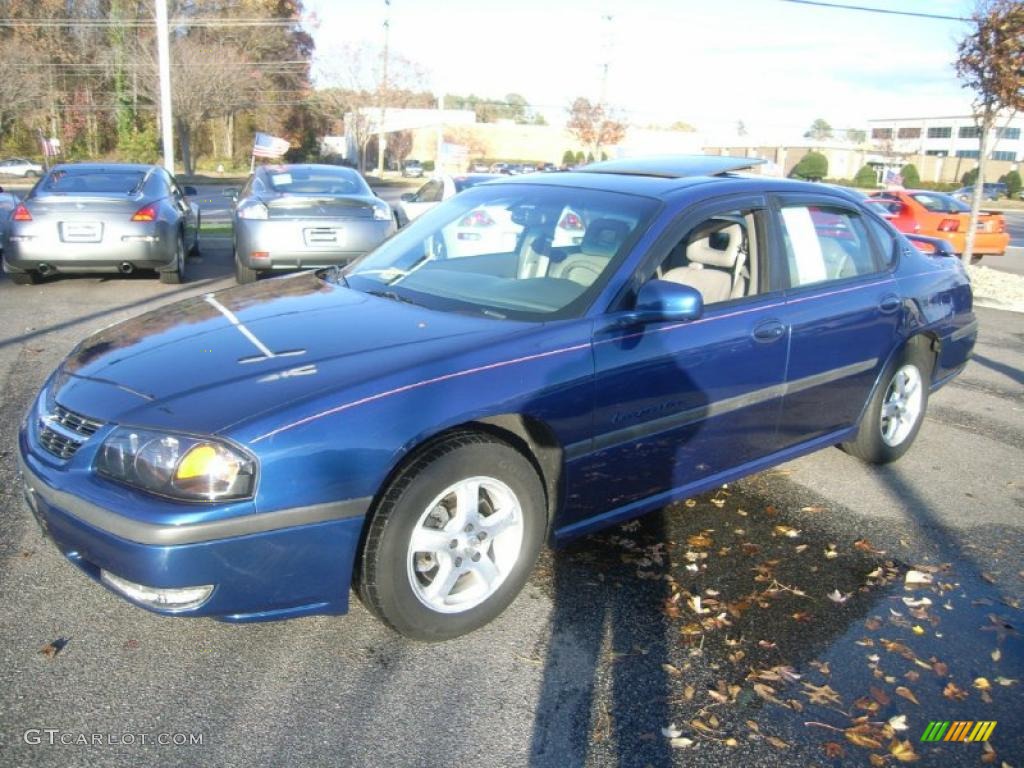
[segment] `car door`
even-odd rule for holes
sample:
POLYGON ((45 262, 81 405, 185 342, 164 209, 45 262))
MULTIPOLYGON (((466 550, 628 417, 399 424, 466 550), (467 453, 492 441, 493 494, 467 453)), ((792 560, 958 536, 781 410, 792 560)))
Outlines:
POLYGON ((869 233, 869 220, 856 204, 832 197, 808 195, 780 195, 775 198, 774 213, 778 221, 779 247, 785 254, 786 304, 782 320, 790 329, 790 355, 779 432, 783 448, 830 435, 856 424, 873 384, 894 345, 903 304, 892 270, 894 254, 884 253, 869 233))
POLYGON ((408 200, 403 201, 402 205, 407 219, 411 222, 441 201, 444 191, 443 179, 435 178, 427 182, 408 200))
POLYGON ((184 192, 172 177, 169 181, 169 186, 172 203, 184 225, 186 247, 191 248, 196 242, 198 221, 195 212, 184 192))
MULTIPOLYGON (((663 323, 640 327, 598 323, 594 338, 595 378, 594 438, 585 459, 574 463, 568 487, 575 489, 567 505, 567 526, 580 525, 598 509, 604 514, 627 514, 631 506, 672 498, 682 488, 712 485, 735 469, 772 453, 777 445, 776 428, 787 363, 788 332, 779 315, 785 305, 782 291, 771 286, 767 229, 770 221, 763 197, 745 197, 726 200, 688 212, 677 221, 653 249, 634 285, 655 277, 693 285, 694 273, 706 265, 693 263, 707 222, 743 222, 742 235, 746 237, 746 269, 706 266, 745 274, 749 287, 739 296, 709 297, 701 318, 687 323, 663 323)), ((726 260, 713 253, 712 263, 726 260)))

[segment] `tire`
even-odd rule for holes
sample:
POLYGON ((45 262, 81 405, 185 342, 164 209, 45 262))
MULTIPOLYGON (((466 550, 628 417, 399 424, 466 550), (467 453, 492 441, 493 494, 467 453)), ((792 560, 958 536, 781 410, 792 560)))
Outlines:
POLYGON ((160 281, 165 284, 180 284, 185 282, 185 255, 184 238, 180 231, 177 236, 175 258, 176 263, 174 270, 160 272, 160 281))
POLYGON ((19 272, 17 273, 8 273, 9 279, 16 285, 32 285, 37 284, 40 280, 38 274, 34 272, 19 272))
POLYGON ((27 170, 25 174, 25 178, 36 178, 38 175, 35 171, 31 170, 27 170))
POLYGON ((547 518, 544 492, 539 476, 529 461, 511 446, 492 437, 475 433, 458 433, 428 448, 398 475, 385 492, 372 518, 356 575, 360 597, 372 612, 402 635, 419 640, 438 641, 459 637, 484 625, 499 616, 522 589, 534 565, 545 534, 547 518), (461 507, 455 496, 475 497, 475 503, 461 507), (425 548, 416 549, 412 538, 415 533, 425 548))
POLYGON ((982 255, 972 255, 970 263, 973 264, 971 265, 980 263, 982 259, 982 255))
POLYGON ((238 257, 236 252, 234 259, 236 282, 242 285, 254 283, 259 278, 259 272, 243 264, 238 257))
POLYGON ((934 359, 931 353, 915 345, 907 345, 887 367, 864 412, 855 440, 842 444, 842 448, 848 453, 869 463, 884 464, 896 461, 909 449, 916 437, 925 416, 934 359), (891 416, 883 420, 883 406, 903 405, 902 417, 894 423, 891 416), (909 378, 906 396, 898 394, 898 381, 901 376, 909 378))
POLYGON ((193 244, 190 249, 188 255, 189 258, 196 259, 201 256, 200 249, 201 215, 197 219, 195 235, 193 244))

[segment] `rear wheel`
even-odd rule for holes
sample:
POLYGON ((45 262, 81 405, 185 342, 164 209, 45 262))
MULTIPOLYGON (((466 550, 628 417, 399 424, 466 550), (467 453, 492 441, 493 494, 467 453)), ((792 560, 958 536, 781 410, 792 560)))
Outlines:
POLYGON ((467 633, 493 620, 509 605, 525 584, 539 551, 546 526, 544 491, 532 464, 511 446, 486 435, 466 433, 451 436, 425 452, 397 477, 384 494, 370 525, 358 575, 361 598, 374 613, 403 635, 426 641, 447 640, 467 633))
POLYGON ((883 464, 897 460, 908 450, 916 437, 926 412, 933 359, 931 355, 920 347, 909 345, 890 363, 865 411, 855 440, 841 445, 848 453, 870 463, 883 464))
POLYGON ((248 284, 253 283, 258 279, 259 273, 255 270, 243 264, 236 253, 234 258, 235 264, 235 270, 236 280, 238 284, 248 284))
POLYGON ((200 258, 200 243, 201 221, 201 215, 197 219, 193 243, 188 254, 190 258, 200 258))
POLYGON ((982 255, 972 255, 971 260, 971 264, 976 264, 982 261, 982 255))
POLYGON ((160 272, 160 279, 163 284, 179 284, 185 282, 185 253, 184 238, 180 231, 177 236, 175 251, 175 265, 172 270, 160 272))

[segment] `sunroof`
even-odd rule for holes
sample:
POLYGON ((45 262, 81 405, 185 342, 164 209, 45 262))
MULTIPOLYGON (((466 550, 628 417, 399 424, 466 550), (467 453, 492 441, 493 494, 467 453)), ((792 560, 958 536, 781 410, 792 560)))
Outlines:
POLYGON ((695 176, 706 176, 747 169, 765 163, 764 159, 756 158, 705 155, 668 155, 618 159, 592 163, 578 170, 581 172, 650 176, 668 178, 681 178, 695 176))

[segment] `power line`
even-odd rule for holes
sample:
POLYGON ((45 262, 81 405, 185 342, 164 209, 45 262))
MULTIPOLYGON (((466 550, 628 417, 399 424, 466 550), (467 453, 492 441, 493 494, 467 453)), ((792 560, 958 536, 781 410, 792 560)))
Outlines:
POLYGON ((971 18, 916 12, 895 10, 837 3, 820 2, 816 0, 781 0, 785 2, 841 10, 848 10, 893 15, 940 20, 971 22, 971 18))
MULTIPOLYGON (((113 27, 155 27, 155 19, 145 17, 133 19, 101 18, 86 19, 82 18, 0 18, 0 27, 22 28, 20 27, 37 28, 70 27, 100 28, 113 27)), ((267 27, 294 26, 309 22, 315 23, 315 19, 278 19, 197 17, 193 18, 179 17, 169 20, 170 27, 267 27)))

